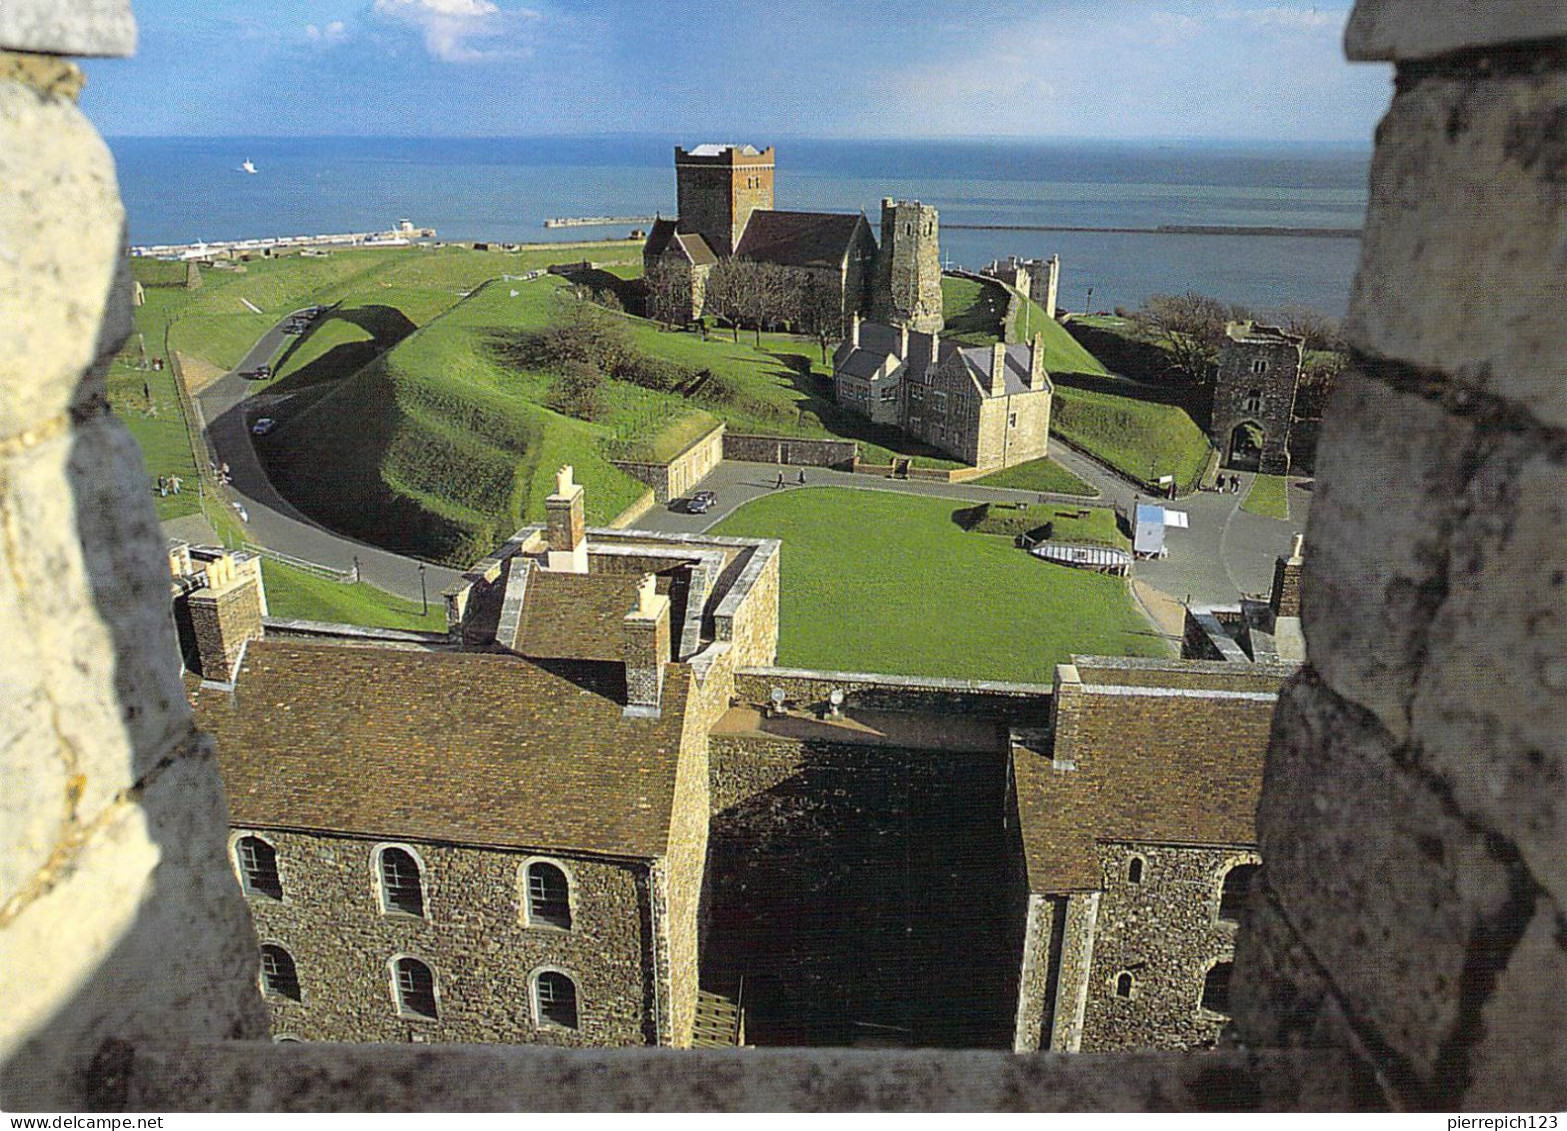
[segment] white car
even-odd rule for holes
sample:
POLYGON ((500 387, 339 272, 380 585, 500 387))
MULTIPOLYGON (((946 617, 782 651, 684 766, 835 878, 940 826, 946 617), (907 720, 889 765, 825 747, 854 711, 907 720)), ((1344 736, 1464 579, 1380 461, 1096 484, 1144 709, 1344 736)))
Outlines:
POLYGON ((271 432, 277 425, 275 419, 268 417, 264 417, 257 420, 252 424, 251 429, 252 434, 256 436, 264 436, 271 432))

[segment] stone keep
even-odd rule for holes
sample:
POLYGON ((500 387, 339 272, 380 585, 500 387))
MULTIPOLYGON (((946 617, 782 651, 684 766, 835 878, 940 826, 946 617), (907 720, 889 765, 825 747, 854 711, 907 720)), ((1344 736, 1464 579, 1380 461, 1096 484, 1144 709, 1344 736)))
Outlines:
POLYGON ((1236 449, 1246 425, 1256 425, 1262 434, 1256 470, 1269 474, 1286 474, 1289 469, 1288 440, 1302 357, 1302 340, 1277 329, 1248 323, 1233 323, 1226 327, 1226 336, 1215 381, 1211 422, 1211 439, 1223 455, 1224 466, 1248 466, 1251 460, 1236 449))
POLYGON ((701 146, 689 151, 677 146, 675 152, 679 231, 700 234, 719 259, 732 256, 753 210, 772 210, 774 198, 774 150, 771 146, 758 153, 751 146, 701 146))
POLYGON ((939 332, 944 326, 939 251, 938 212, 933 206, 884 198, 882 202, 882 231, 872 294, 872 320, 925 333, 939 332))

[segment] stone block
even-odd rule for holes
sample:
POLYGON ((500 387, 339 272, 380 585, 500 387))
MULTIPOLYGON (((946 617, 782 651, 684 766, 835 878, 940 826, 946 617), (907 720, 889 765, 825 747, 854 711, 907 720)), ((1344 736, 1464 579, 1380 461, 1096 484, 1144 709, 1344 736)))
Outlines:
POLYGON ((1469 1084, 1462 1107, 1471 1111, 1567 1111, 1567 920, 1558 904, 1541 898, 1530 923, 1482 1010, 1483 1034, 1468 1054, 1469 1084))
POLYGON ((94 56, 126 56, 134 53, 136 46, 136 26, 129 0, 7 0, 0 8, 0 49, 63 55, 94 56))
POLYGON ((1254 886, 1246 917, 1237 936, 1232 997, 1235 1032, 1243 1044, 1256 1048, 1354 1048, 1357 1043, 1333 988, 1289 923, 1285 921, 1266 886, 1266 862, 1262 882, 1254 886))
MULTIPOLYGON (((0 222, 0 322, 7 330, 0 338, 0 440, 56 426, 67 407, 83 405, 105 396, 104 367, 91 364, 116 350, 130 330, 129 279, 122 264, 124 217, 110 153, 84 115, 69 99, 42 97, 19 83, 0 81, 0 222)), ((9 2, 0 9, 0 28, 12 12, 9 2)), ((22 9, 44 8, 29 2, 22 9)))
POLYGON ((46 757, 42 745, 26 756, 41 759, 44 773, 61 764, 73 780, 78 818, 85 822, 138 779, 190 732, 190 713, 179 676, 178 652, 169 615, 168 567, 150 494, 135 490, 147 482, 139 450, 119 421, 101 414, 83 424, 0 459, 0 516, 7 530, 27 533, 6 541, 0 554, 20 600, 5 607, 7 639, 18 641, 5 660, 6 676, 48 705, 34 720, 52 753, 46 757))
POLYGON ((1401 61, 1429 58, 1449 53, 1567 36, 1567 9, 1557 0, 1427 0, 1417 3, 1410 0, 1357 0, 1345 33, 1345 52, 1353 61, 1401 61))
POLYGON ((1459 456, 1472 442, 1473 427, 1436 405, 1350 370, 1342 377, 1322 433, 1317 456, 1318 477, 1301 586, 1302 622, 1312 660, 1324 682, 1371 710, 1400 742, 1407 732, 1407 709, 1421 668, 1425 628, 1441 596, 1447 533, 1454 499, 1464 488, 1459 456))
POLYGON ((1259 837, 1269 885, 1283 912, 1332 985, 1358 1032, 1372 1032, 1381 1069, 1412 1102, 1429 1103, 1440 1088, 1450 1036, 1465 1026, 1465 985, 1474 962, 1484 959, 1517 911, 1511 872, 1491 851, 1489 843, 1449 811, 1425 780, 1396 763, 1394 745, 1372 719, 1308 676, 1291 684, 1279 704, 1258 817, 1259 837))
POLYGON ((1559 284, 1567 257, 1567 193, 1562 190, 1567 161, 1567 75, 1550 72, 1469 79, 1425 78, 1399 92, 1379 130, 1362 253, 1345 332, 1351 344, 1368 353, 1451 375, 1467 387, 1516 403, 1550 428, 1567 427, 1567 324, 1559 284))
POLYGON ((226 808, 215 762, 205 750, 167 765, 141 794, 102 814, 54 885, 23 908, 6 929, 7 1008, 0 1031, 2 1103, 9 1110, 47 1110, 69 1105, 78 1083, 76 1058, 99 1047, 106 1038, 215 1040, 262 1036, 267 1032, 255 980, 256 946, 246 909, 224 855, 226 808))
POLYGON ((1567 698, 1567 465, 1516 437, 1497 442, 1479 468, 1463 500, 1463 514, 1453 528, 1445 600, 1430 626, 1425 665, 1412 711, 1412 738, 1419 760, 1449 783, 1458 806, 1517 845, 1534 876, 1567 906, 1567 731, 1563 725, 1563 705, 1567 698))

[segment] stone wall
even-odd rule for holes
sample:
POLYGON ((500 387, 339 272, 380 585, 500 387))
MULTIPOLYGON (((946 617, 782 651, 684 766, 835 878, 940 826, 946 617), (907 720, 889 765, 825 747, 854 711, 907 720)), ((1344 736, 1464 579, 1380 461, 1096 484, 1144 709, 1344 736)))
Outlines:
POLYGON ((1301 348, 1298 342, 1270 341, 1250 338, 1241 342, 1232 337, 1225 340, 1214 385, 1210 437, 1227 464, 1232 456, 1232 431, 1245 421, 1260 425, 1264 435, 1258 470, 1271 474, 1286 474, 1289 469, 1289 437, 1301 362, 1301 348), (1255 364, 1265 365, 1265 371, 1259 374, 1252 371, 1255 364))
POLYGON ((699 984, 700 908, 709 837, 709 776, 707 724, 697 711, 688 715, 682 738, 682 750, 677 772, 669 837, 669 852, 665 865, 668 882, 668 942, 669 948, 670 1042, 677 1047, 690 1047, 699 984))
POLYGON ((858 455, 858 445, 851 441, 810 439, 725 433, 722 444, 722 458, 743 461, 832 468, 842 470, 854 470, 858 455))
POLYGON ((270 830, 237 829, 231 839, 252 831, 275 847, 284 896, 281 901, 254 892, 246 896, 261 943, 282 945, 294 958, 302 991, 300 1003, 268 993, 274 1035, 310 1040, 540 1043, 571 1047, 652 1044, 651 944, 646 932, 648 865, 554 854, 543 857, 563 868, 572 883, 572 929, 524 925, 524 865, 534 854, 432 844, 408 844, 423 867, 425 917, 383 912, 374 862, 377 840, 270 830), (544 965, 567 972, 578 986, 579 1031, 535 1025, 530 1004, 530 974, 544 965), (391 994, 390 961, 401 954, 419 958, 435 972, 439 1019, 401 1018, 391 994))
POLYGON ((733 651, 732 663, 737 667, 772 663, 776 657, 780 584, 780 546, 774 541, 755 550, 729 594, 720 603, 713 617, 718 640, 729 643, 733 651))
POLYGON ((0 11, 0 323, 0 585, 0 774, 0 948, 4 954, 6 1006, 0 1013, 0 1107, 13 1111, 82 1107, 81 1059, 111 1039, 213 1040, 265 1034, 265 1016, 255 989, 255 941, 224 861, 225 802, 209 741, 193 733, 168 606, 169 566, 140 451, 107 406, 104 375, 131 328, 130 278, 122 260, 126 228, 110 153, 74 102, 83 74, 62 55, 128 55, 136 38, 128 3, 9 0, 0 11))
POLYGON ((1562 232, 1567 230, 1567 18, 1559 5, 1360 2, 1346 34, 1350 57, 1398 62, 1397 93, 1378 131, 1362 256, 1345 331, 1353 356, 1323 422, 1300 602, 1312 666, 1290 685, 1276 717, 1259 819, 1265 880, 1250 928, 1237 943, 1238 1031, 1253 1046, 1333 1043, 1357 1050, 1380 1074, 1397 1104, 1442 1110, 1558 1110, 1567 1105, 1567 738, 1561 719, 1567 684, 1567 619, 1561 614, 1567 552, 1567 293, 1561 289, 1562 232))
POLYGON ((1051 685, 839 672, 825 672, 777 668, 743 668, 736 674, 735 693, 742 702, 761 706, 769 702, 773 687, 783 687, 789 709, 825 711, 832 690, 844 690, 846 707, 934 714, 992 715, 1025 721, 1049 716, 1051 685))
MULTIPOLYGON (((628 461, 613 461, 618 468, 652 488, 654 503, 663 504, 688 493, 717 466, 724 457, 725 425, 721 423, 667 463, 651 463, 628 461)), ((629 522, 610 525, 629 526, 629 522)))

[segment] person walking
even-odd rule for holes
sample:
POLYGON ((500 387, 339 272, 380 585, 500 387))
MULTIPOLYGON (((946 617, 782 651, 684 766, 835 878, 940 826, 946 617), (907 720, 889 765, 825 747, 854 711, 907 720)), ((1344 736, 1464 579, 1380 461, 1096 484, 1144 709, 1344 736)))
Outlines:
POLYGON ((777 475, 777 479, 774 486, 774 489, 781 489, 784 485, 784 479, 783 472, 780 470, 777 475))
POLYGON ((798 485, 806 485, 806 474, 803 468, 798 472, 798 485))

